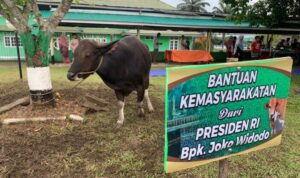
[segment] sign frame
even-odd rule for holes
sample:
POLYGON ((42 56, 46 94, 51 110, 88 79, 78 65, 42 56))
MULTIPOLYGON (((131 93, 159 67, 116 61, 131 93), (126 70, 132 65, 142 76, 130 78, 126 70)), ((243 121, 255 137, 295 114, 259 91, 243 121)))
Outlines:
POLYGON ((273 146, 279 145, 281 143, 282 131, 276 135, 272 135, 272 139, 266 141, 256 146, 237 152, 233 153, 229 153, 225 155, 219 157, 215 157, 207 159, 189 160, 181 161, 175 160, 171 160, 168 157, 169 149, 168 130, 169 106, 169 90, 177 86, 173 83, 179 84, 191 80, 194 78, 201 76, 201 74, 219 70, 232 68, 236 67, 237 69, 247 67, 267 68, 277 72, 283 74, 283 73, 289 77, 289 81, 286 82, 290 85, 282 90, 286 90, 285 105, 287 100, 288 92, 290 87, 291 77, 291 71, 293 60, 289 57, 282 58, 278 58, 266 60, 262 60, 250 61, 234 63, 228 63, 205 65, 190 66, 176 67, 170 67, 166 69, 165 97, 165 141, 164 164, 165 172, 170 173, 198 166, 212 162, 222 160, 230 157, 248 153, 255 151, 273 146), (180 74, 183 70, 184 75, 180 74))

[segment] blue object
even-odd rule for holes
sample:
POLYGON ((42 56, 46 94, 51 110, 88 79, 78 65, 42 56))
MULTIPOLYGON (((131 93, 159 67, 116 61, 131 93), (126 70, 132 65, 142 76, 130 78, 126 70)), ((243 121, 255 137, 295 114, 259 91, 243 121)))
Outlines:
POLYGON ((292 72, 293 75, 300 75, 300 69, 293 69, 292 72))
POLYGON ((166 74, 166 73, 165 69, 153 69, 155 70, 151 70, 150 73, 150 77, 159 77, 167 75, 166 74))

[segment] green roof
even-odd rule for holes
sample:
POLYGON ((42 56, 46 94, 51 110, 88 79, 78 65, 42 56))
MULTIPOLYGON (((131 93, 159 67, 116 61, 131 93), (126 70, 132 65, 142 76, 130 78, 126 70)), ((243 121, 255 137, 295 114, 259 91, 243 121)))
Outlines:
MULTIPOLYGON (((174 26, 199 27, 199 28, 204 26, 207 27, 249 27, 249 23, 245 23, 237 24, 231 21, 228 21, 224 19, 218 19, 198 17, 197 18, 185 17, 185 18, 177 16, 168 16, 164 15, 162 16, 156 15, 156 16, 144 14, 140 15, 133 15, 106 13, 101 12, 97 13, 91 13, 80 11, 76 12, 72 11, 67 13, 64 19, 65 23, 67 21, 79 22, 83 23, 104 22, 112 24, 116 24, 120 23, 131 24, 140 26, 145 25, 153 25, 174 26)), ((42 17, 47 18, 53 13, 49 11, 42 11, 42 17)))
MULTIPOLYGON (((105 8, 94 8, 90 9, 85 7, 80 8, 72 8, 66 15, 60 24, 60 26, 64 26, 73 27, 75 31, 82 31, 82 29, 75 27, 88 28, 112 28, 133 29, 156 30, 190 31, 209 31, 214 32, 237 33, 269 33, 299 34, 299 29, 292 29, 284 28, 272 29, 264 27, 250 27, 248 22, 237 24, 235 22, 229 21, 224 18, 215 16, 208 14, 201 15, 197 14, 188 14, 179 12, 172 10, 168 11, 154 10, 142 10, 136 9, 120 10, 112 8, 107 9, 105 8)), ((56 8, 49 10, 41 10, 42 16, 48 19, 56 8)), ((0 18, 0 26, 5 27, 4 20, 0 18)), ((61 29, 64 30, 71 30, 69 29, 61 29)), ((94 32, 90 30, 89 33, 94 32)))
MULTIPOLYGON (((127 7, 140 8, 144 8, 161 9, 174 10, 175 8, 159 0, 80 0, 78 4, 84 5, 97 6, 102 6, 121 7, 127 7)), ((39 0, 39 2, 57 3, 61 2, 61 0, 39 0)), ((75 0, 73 3, 73 4, 77 4, 75 0)))
POLYGON ((0 26, 6 26, 6 19, 0 15, 0 26))

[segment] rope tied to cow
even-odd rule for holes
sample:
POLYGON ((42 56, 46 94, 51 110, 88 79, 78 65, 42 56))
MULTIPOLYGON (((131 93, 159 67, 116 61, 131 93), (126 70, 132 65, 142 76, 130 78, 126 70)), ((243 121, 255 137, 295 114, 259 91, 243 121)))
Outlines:
MULTIPOLYGON (((104 56, 102 56, 98 65, 96 69, 92 71, 88 72, 83 72, 77 73, 81 75, 86 75, 87 74, 92 75, 99 70, 102 65, 104 56)), ((71 88, 72 89, 76 88, 77 87, 86 80, 89 76, 87 77, 86 78, 79 81, 76 85, 71 88)))

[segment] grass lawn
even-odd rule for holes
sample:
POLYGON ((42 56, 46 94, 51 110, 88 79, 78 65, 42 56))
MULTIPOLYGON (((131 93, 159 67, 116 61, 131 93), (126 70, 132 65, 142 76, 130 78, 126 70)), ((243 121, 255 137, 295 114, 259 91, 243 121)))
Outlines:
MULTIPOLYGON (((110 112, 104 112, 86 116, 86 122, 82 124, 74 123, 54 122, 1 127, 0 177, 138 177, 158 177, 218 177, 218 163, 213 163, 185 171, 167 175, 163 171, 164 127, 164 77, 151 78, 150 95, 156 109, 155 113, 147 114, 145 118, 138 118, 136 112, 136 96, 133 92, 126 101, 125 112, 125 124, 120 130, 114 127, 118 117, 116 99, 109 101, 110 112)), ((293 76, 287 109, 282 145, 241 156, 230 158, 229 177, 241 177, 250 178, 259 177, 276 178, 291 177, 300 178, 300 96, 294 91, 300 89, 300 76, 293 76)), ((23 82, 19 81, 17 67, 11 66, 4 66, 0 65, 0 102, 8 102, 7 97, 16 97, 26 95, 28 91, 26 76, 23 82)), ((53 87, 57 91, 70 88, 76 84, 68 81, 66 77, 67 67, 51 67, 53 87)), ((89 78, 77 88, 72 91, 76 93, 77 89, 88 90, 108 89, 96 75, 89 78)), ((111 90, 107 90, 107 93, 103 94, 104 99, 112 97, 115 93, 111 90)))

